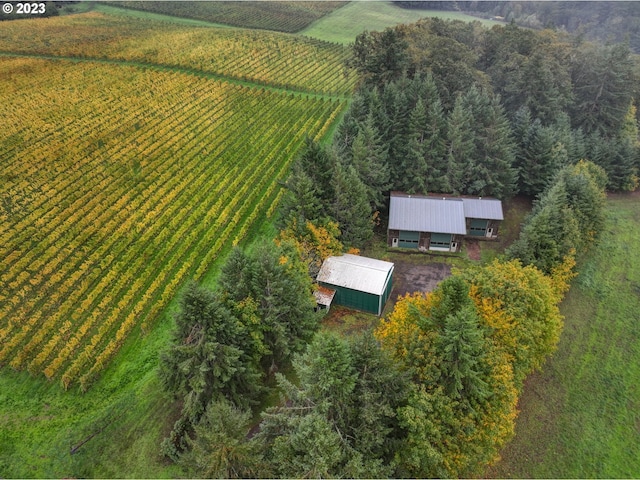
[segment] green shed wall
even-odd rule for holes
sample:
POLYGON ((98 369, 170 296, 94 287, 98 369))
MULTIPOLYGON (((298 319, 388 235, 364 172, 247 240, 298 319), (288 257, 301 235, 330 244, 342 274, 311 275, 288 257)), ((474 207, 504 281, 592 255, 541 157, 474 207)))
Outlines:
POLYGON ((482 236, 482 237, 486 236, 486 233, 489 221, 482 219, 470 219, 469 227, 468 231, 468 235, 475 236, 482 236))
POLYGON ((414 231, 399 231, 399 247, 404 248, 413 248, 418 249, 419 245, 420 232, 414 231))
POLYGON ((320 281, 320 285, 336 290, 336 293, 332 303, 335 304, 363 311, 377 315, 380 297, 376 295, 329 284, 320 281))
POLYGON ((320 285, 335 290, 336 292, 332 303, 362 311, 376 315, 380 315, 390 295, 392 289, 393 269, 389 274, 387 285, 382 296, 355 290, 323 282, 319 282, 320 285))
POLYGON ((385 290, 383 293, 382 301, 381 306, 381 310, 378 315, 381 315, 385 305, 389 298, 393 287, 392 282, 393 284, 393 269, 390 273, 389 279, 385 290))

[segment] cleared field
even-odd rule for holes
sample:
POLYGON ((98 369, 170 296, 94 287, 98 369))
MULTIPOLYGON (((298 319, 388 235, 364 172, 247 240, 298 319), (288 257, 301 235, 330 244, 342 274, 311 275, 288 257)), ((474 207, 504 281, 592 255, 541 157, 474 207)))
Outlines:
POLYGON ((543 372, 528 379, 520 404, 521 413, 516 423, 516 436, 502 454, 503 460, 486 474, 498 478, 640 478, 640 340, 640 325, 638 314, 640 310, 640 196, 636 195, 611 197, 608 202, 608 225, 597 247, 579 269, 579 274, 561 309, 565 317, 565 327, 557 352, 548 360, 543 372))
POLYGON ((354 43, 356 37, 365 30, 372 31, 379 31, 403 23, 413 23, 422 18, 433 17, 455 20, 460 20, 465 22, 478 21, 487 26, 502 25, 500 22, 481 19, 458 12, 414 9, 406 9, 395 6, 392 2, 380 1, 355 1, 330 13, 299 32, 300 34, 317 39, 344 44, 354 43))
POLYGON ((353 89, 356 75, 346 76, 344 63, 350 53, 346 47, 309 38, 272 32, 210 27, 199 27, 167 22, 151 21, 136 17, 107 15, 97 12, 70 16, 3 22, 0 31, 0 52, 126 61, 144 65, 158 65, 212 74, 228 79, 317 94, 347 96, 353 89))
POLYGON ((224 247, 241 240, 253 223, 272 213, 281 180, 305 136, 321 136, 344 107, 344 102, 275 92, 214 81, 180 73, 145 70, 134 67, 33 59, 0 58, 0 89, 11 101, 0 104, 3 126, 0 136, 1 181, 0 188, 0 363, 61 379, 66 388, 77 382, 86 389, 134 328, 147 329, 188 277, 200 278, 224 247))
POLYGON ((108 4, 144 11, 231 25, 241 27, 263 29, 294 33, 304 28, 316 20, 345 4, 347 2, 317 1, 257 1, 184 1, 177 2, 155 1, 115 1, 108 4))

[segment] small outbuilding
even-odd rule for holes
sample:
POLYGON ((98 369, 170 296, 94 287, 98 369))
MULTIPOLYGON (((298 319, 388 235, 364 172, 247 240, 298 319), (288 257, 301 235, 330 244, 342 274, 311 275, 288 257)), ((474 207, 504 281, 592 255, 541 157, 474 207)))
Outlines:
POLYGON ((324 310, 328 310, 332 303, 335 296, 336 292, 335 290, 331 289, 318 285, 313 294, 317 305, 317 309, 324 310))
POLYGON ((323 300, 331 296, 331 303, 359 310, 377 315, 381 315, 392 289, 392 280, 394 267, 393 263, 357 255, 345 254, 346 255, 329 257, 324 261, 316 279, 319 286, 323 300), (336 292, 332 296, 328 291, 336 292))

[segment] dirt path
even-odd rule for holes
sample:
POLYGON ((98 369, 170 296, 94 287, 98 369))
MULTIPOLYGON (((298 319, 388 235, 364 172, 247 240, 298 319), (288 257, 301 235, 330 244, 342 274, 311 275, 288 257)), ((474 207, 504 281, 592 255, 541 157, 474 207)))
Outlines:
POLYGON ((465 238, 465 242, 467 253, 470 260, 479 261, 481 258, 480 248, 480 244, 478 240, 470 238, 465 238))

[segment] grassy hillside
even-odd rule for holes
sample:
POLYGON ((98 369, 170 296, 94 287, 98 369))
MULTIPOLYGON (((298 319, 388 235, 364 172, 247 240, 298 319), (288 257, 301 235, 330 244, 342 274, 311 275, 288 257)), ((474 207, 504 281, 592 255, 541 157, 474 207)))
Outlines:
POLYGON ((640 385, 640 323, 637 316, 640 311, 640 196, 612 196, 608 202, 608 225, 596 249, 582 265, 572 288, 562 305, 562 311, 566 318, 565 327, 557 352, 547 363, 542 373, 528 379, 520 405, 521 412, 516 424, 516 436, 503 453, 503 460, 487 474, 499 478, 636 478, 640 476, 640 385))
POLYGON ((480 19, 457 12, 413 9, 403 9, 390 2, 380 1, 355 1, 328 14, 299 32, 307 36, 327 41, 345 44, 351 43, 355 40, 356 36, 365 30, 372 31, 378 31, 402 23, 413 23, 422 18, 431 17, 460 20, 467 22, 472 21, 479 21, 488 26, 499 24, 499 22, 480 19))

